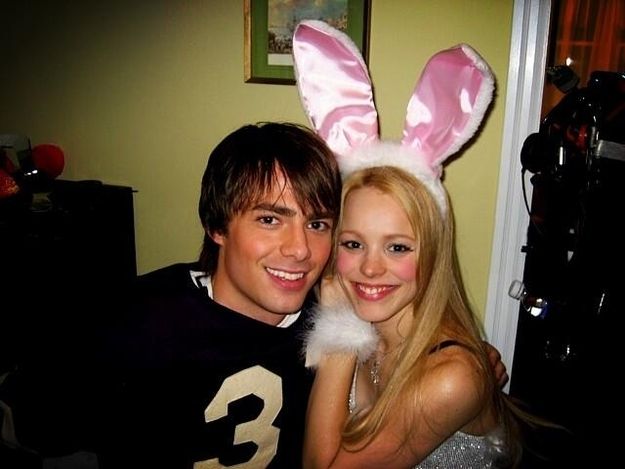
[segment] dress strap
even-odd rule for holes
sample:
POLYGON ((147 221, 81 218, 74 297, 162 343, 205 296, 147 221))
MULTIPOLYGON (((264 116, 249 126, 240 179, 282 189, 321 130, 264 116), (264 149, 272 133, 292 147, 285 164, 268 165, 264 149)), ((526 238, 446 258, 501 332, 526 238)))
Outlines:
POLYGON ((455 345, 463 347, 467 347, 466 345, 459 342, 455 340, 444 340, 436 345, 430 349, 428 353, 431 354, 436 352, 442 349, 446 348, 450 346, 455 346, 455 345))

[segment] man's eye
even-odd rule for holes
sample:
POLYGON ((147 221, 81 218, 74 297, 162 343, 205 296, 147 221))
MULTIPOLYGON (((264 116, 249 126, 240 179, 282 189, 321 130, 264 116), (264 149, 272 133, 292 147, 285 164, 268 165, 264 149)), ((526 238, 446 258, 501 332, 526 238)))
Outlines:
POLYGON ((315 231, 327 231, 331 230, 331 224, 325 221, 320 220, 316 220, 309 223, 310 230, 311 229, 315 231))
POLYGON ((270 225, 272 224, 276 224, 278 220, 273 216, 261 216, 263 217, 259 217, 258 219, 261 224, 266 224, 270 225))
POLYGON ((340 246, 345 248, 349 250, 353 250, 361 248, 362 245, 359 242, 351 240, 346 240, 348 241, 341 241, 339 244, 340 246))

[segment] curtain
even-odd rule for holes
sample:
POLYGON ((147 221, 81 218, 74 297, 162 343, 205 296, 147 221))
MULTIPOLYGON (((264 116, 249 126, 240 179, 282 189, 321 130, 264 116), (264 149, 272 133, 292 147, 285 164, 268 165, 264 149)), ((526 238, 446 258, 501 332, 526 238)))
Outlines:
POLYGON ((556 36, 558 38, 556 63, 561 64, 568 58, 573 59, 573 67, 580 76, 582 86, 586 83, 591 72, 596 70, 625 71, 623 48, 625 47, 625 0, 561 0, 558 24, 559 30, 556 36))
POLYGON ((619 71, 625 72, 623 68, 623 64, 619 64, 619 53, 623 45, 625 38, 623 31, 625 27, 625 0, 603 0, 599 2, 599 10, 595 19, 595 33, 590 55, 589 68, 590 71, 598 70, 619 71))
MULTIPOLYGON (((555 41, 555 53, 552 65, 570 65, 579 77, 581 87, 586 85, 592 71, 599 70, 616 71, 625 73, 625 0, 561 0, 554 3, 553 15, 557 15, 553 24, 554 29, 550 33, 551 41, 555 41)), ((559 102, 563 94, 547 81, 544 90, 541 116, 543 116, 559 102)))

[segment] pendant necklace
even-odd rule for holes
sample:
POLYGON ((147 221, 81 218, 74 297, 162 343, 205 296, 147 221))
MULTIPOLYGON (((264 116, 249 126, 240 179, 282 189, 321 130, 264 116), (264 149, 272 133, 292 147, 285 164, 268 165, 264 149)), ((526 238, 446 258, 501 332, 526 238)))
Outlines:
POLYGON ((376 354, 376 356, 371 365, 370 372, 370 376, 372 384, 376 387, 379 385, 380 378, 379 376, 380 360, 376 354))
POLYGON ((380 382, 380 378, 381 366, 384 359, 388 354, 388 351, 383 353, 376 353, 371 364, 370 371, 370 378, 373 385, 377 388, 380 382))

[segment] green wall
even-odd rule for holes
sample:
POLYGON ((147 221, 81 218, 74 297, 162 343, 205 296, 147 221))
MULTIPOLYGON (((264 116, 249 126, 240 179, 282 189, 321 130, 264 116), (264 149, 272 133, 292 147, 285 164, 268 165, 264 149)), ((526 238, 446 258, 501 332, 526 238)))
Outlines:
MULTIPOLYGON (((58 143, 66 153, 65 180, 96 179, 109 183, 133 186, 135 190, 135 214, 138 270, 141 274, 172 262, 194 260, 200 251, 202 232, 196 212, 201 177, 209 152, 227 133, 250 121, 282 120, 306 123, 295 86, 243 83, 243 0, 57 1, 24 1, 2 2, 3 26, 0 30, 0 51, 3 61, 0 83, 0 133, 27 134, 33 143, 58 143)), ((369 63, 375 90, 383 138, 394 139, 400 137, 408 97, 426 60, 436 51, 464 41, 476 48, 491 65, 497 78, 497 94, 494 107, 474 145, 446 169, 445 177, 456 215, 459 253, 467 288, 479 314, 483 314, 487 289, 503 123, 513 0, 372 0, 369 63)))

